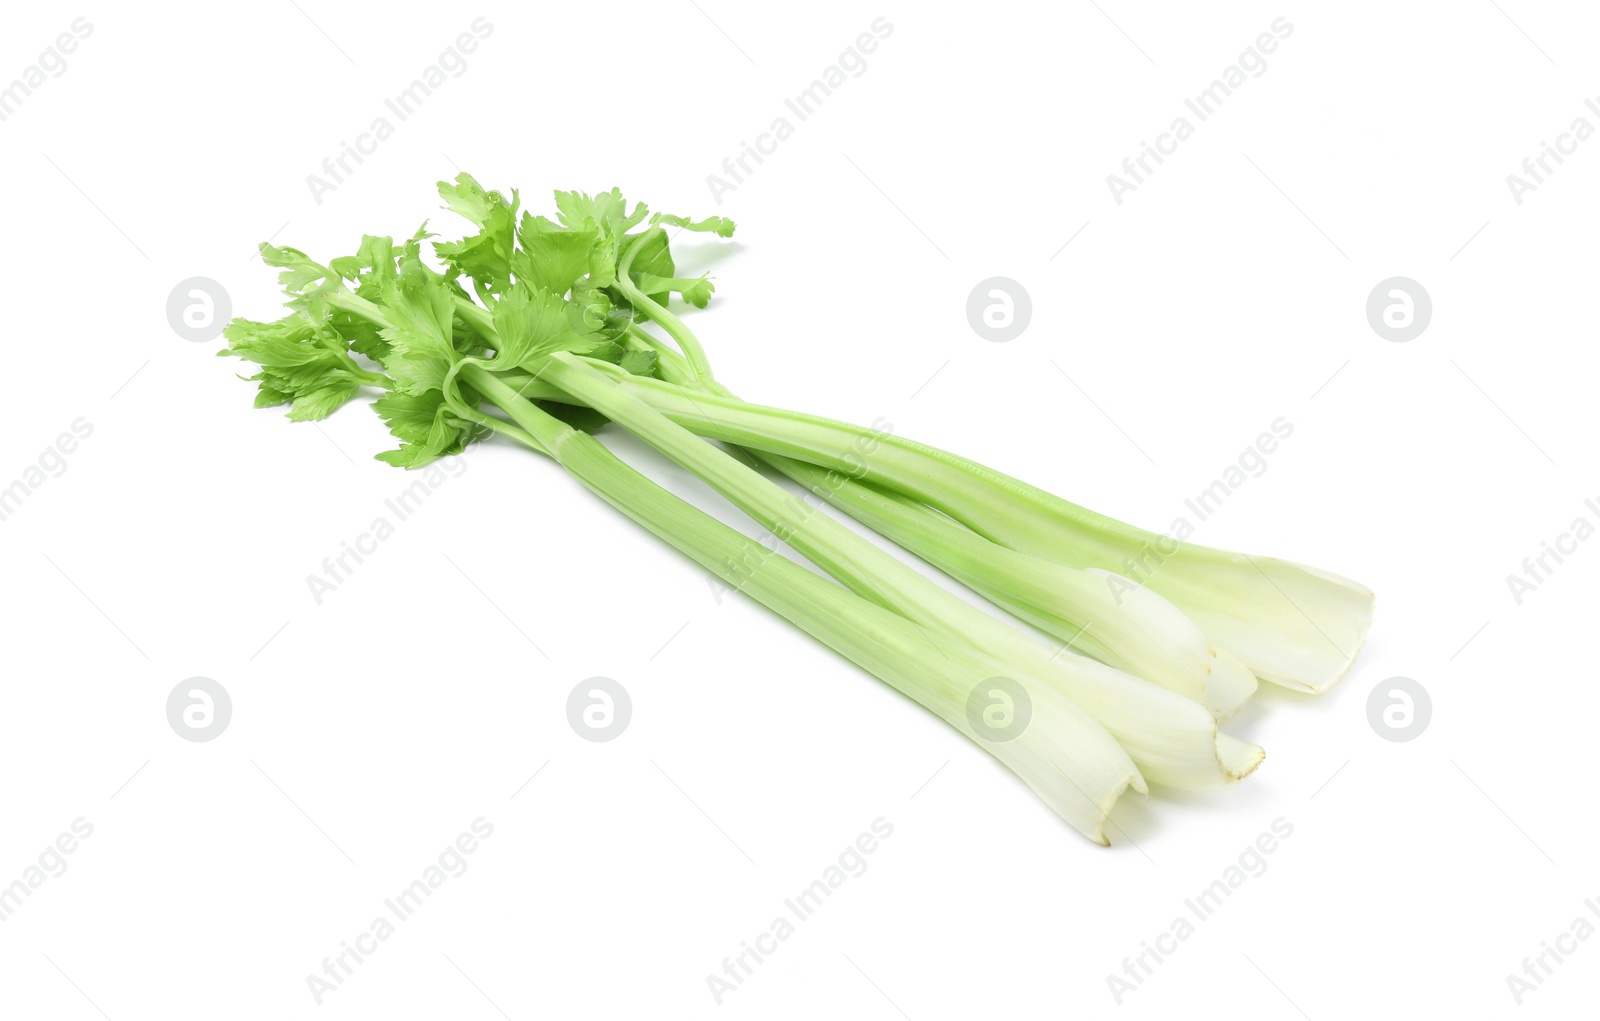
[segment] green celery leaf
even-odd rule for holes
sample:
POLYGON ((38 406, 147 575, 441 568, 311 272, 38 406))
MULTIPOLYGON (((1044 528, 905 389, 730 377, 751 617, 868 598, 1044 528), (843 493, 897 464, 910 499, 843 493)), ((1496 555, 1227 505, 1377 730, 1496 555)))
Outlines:
POLYGON ((665 307, 669 299, 669 289, 653 290, 641 282, 641 278, 664 280, 673 278, 677 270, 670 250, 670 241, 664 231, 656 231, 633 243, 636 245, 630 265, 630 276, 636 285, 653 301, 665 307))
POLYGON ((565 295, 578 280, 589 273, 596 248, 602 243, 599 229, 591 224, 579 229, 563 228, 544 217, 524 213, 516 236, 522 248, 511 257, 512 274, 529 288, 538 287, 557 295, 565 295))
POLYGON ((686 230, 698 232, 712 232, 724 238, 732 237, 735 230, 735 223, 731 219, 720 216, 711 216, 699 221, 692 221, 684 217, 659 212, 652 220, 656 223, 679 227, 686 230))
POLYGON ((591 250, 588 276, 591 287, 608 287, 614 282, 618 249, 628 230, 642 222, 649 212, 644 203, 637 204, 632 212, 627 211, 626 202, 618 188, 592 195, 575 191, 556 191, 554 195, 561 223, 570 230, 579 231, 592 229, 598 232, 600 242, 591 250))
POLYGON ((514 190, 509 201, 498 192, 485 190, 469 174, 459 174, 455 184, 440 181, 438 188, 448 207, 477 225, 481 232, 456 242, 439 242, 434 245, 437 255, 457 272, 472 279, 490 293, 499 294, 511 283, 512 259, 515 250, 516 216, 521 201, 514 190))
MULTIPOLYGON (((451 413, 440 391, 435 390, 422 395, 390 392, 374 402, 374 410, 383 418, 393 434, 403 442, 398 449, 376 454, 377 459, 394 466, 410 469, 424 466, 440 457, 459 453, 477 437, 477 427, 472 423, 463 422, 451 413)), ((482 398, 463 385, 462 398, 470 404, 475 404, 482 398)))
POLYGON ((223 331, 229 346, 218 354, 236 356, 256 363, 262 370, 250 379, 259 382, 255 407, 266 407, 294 403, 288 417, 297 420, 324 418, 356 394, 363 382, 348 354, 344 342, 326 323, 320 324, 298 312, 270 324, 235 318, 223 331))
POLYGON ((620 365, 621 360, 629 350, 621 344, 614 341, 604 341, 587 353, 587 357, 620 365))
POLYGON ((688 303, 697 308, 705 308, 715 287, 708 276, 692 278, 663 277, 648 273, 631 272, 630 275, 640 289, 648 294, 659 304, 664 304, 663 299, 655 296, 658 292, 677 292, 688 303))
POLYGON ((357 284, 356 293, 370 300, 378 300, 384 289, 396 276, 396 253, 392 237, 365 235, 355 255, 336 258, 328 265, 345 279, 357 284))
POLYGON ((658 358, 656 351, 638 350, 627 350, 618 361, 620 367, 631 374, 648 377, 654 376, 658 358))
POLYGON ((416 258, 403 258, 397 279, 388 286, 384 306, 391 325, 382 334, 392 350, 382 364, 401 390, 417 395, 439 388, 458 356, 454 343, 454 300, 446 280, 429 270, 416 258))
POLYGON ((624 304, 615 304, 605 291, 597 289, 578 290, 573 294, 572 303, 576 309, 584 330, 605 340, 619 340, 627 331, 630 325, 635 321, 633 311, 624 304))
POLYGON ((295 397, 288 417, 294 421, 315 420, 326 418, 355 395, 359 389, 359 382, 347 379, 333 382, 295 397))
MULTIPOLYGON (((333 259, 328 265, 342 277, 354 284, 355 294, 380 305, 387 289, 395 279, 397 252, 391 237, 366 235, 363 239, 356 254, 333 259)), ((332 309, 329 315, 328 323, 355 352, 381 362, 388 354, 389 348, 378 327, 362 316, 340 309, 332 309)))
POLYGON ((496 369, 523 368, 536 372, 538 361, 556 351, 590 352, 602 341, 582 331, 581 309, 547 291, 536 289, 531 291, 519 284, 496 302, 494 321, 501 345, 493 361, 496 369))
POLYGON ((259 374, 250 379, 259 381, 258 393, 254 401, 254 408, 263 408, 277 406, 290 403, 293 399, 292 395, 284 393, 273 388, 269 381, 265 379, 264 374, 259 374))
POLYGON ((267 323, 239 318, 232 320, 224 329, 223 336, 229 346, 218 353, 223 356, 238 356, 265 366, 280 367, 314 362, 327 353, 312 342, 316 335, 316 324, 302 314, 292 314, 279 320, 267 323))
POLYGON ((266 264, 280 269, 279 283, 286 293, 299 300, 290 303, 292 307, 305 307, 306 302, 325 293, 345 289, 341 277, 329 267, 316 262, 304 253, 289 247, 279 247, 263 242, 259 247, 262 260, 266 264))
POLYGON ((614 187, 610 191, 598 193, 592 196, 578 191, 554 191, 560 221, 570 230, 581 230, 588 224, 595 225, 606 238, 619 238, 648 215, 647 207, 639 202, 632 213, 627 213, 625 200, 619 189, 614 187))

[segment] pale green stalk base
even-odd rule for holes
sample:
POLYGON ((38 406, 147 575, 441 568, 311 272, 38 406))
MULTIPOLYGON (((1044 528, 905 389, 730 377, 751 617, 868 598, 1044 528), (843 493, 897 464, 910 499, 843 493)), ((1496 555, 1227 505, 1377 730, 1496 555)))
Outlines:
POLYGON ((1161 536, 1096 513, 979 464, 938 449, 854 425, 688 390, 660 380, 628 377, 620 383, 675 422, 702 436, 802 461, 865 480, 931 506, 1000 546, 1071 567, 1096 568, 1140 582, 1191 617, 1212 643, 1236 657, 1259 678, 1307 692, 1324 692, 1348 670, 1370 627, 1374 597, 1367 588, 1337 575, 1288 561, 1238 554, 1161 536), (866 443, 875 451, 868 459, 856 453, 866 443))
POLYGON ((1064 695, 1042 686, 1031 689, 1034 718, 1018 738, 1000 744, 986 740, 968 724, 967 695, 984 681, 1004 672, 992 661, 947 636, 915 624, 839 587, 716 520, 629 467, 590 435, 569 428, 539 410, 488 371, 470 366, 464 373, 470 383, 537 439, 540 448, 608 503, 721 579, 932 711, 1016 772, 1058 815, 1090 839, 1108 845, 1104 829, 1107 814, 1126 789, 1148 790, 1132 759, 1106 729, 1064 695))
POLYGON ((1056 638, 1070 648, 1200 703, 1220 722, 1232 716, 1257 688, 1256 676, 1230 654, 1209 642, 1199 626, 1171 603, 1146 588, 1096 569, 1077 570, 997 545, 925 505, 863 483, 818 477, 831 475, 776 454, 763 459, 867 525, 936 566, 1001 607, 1056 638))
MULTIPOLYGON (((1231 717, 1257 688, 1256 678, 1244 664, 1212 642, 1193 621, 1164 598, 1125 579, 1109 579, 1106 572, 1077 570, 998 545, 946 516, 904 496, 792 458, 758 451, 760 459, 873 529, 1074 650, 1201 703, 1221 722, 1231 717)), ((677 385, 696 386, 681 358, 656 339, 638 330, 634 339, 660 356, 663 375, 677 385)), ((541 399, 582 402, 548 382, 522 382, 541 399)), ((871 450, 852 450, 852 473, 860 476, 874 455, 871 450)), ((592 367, 630 382, 601 363, 592 367)), ((712 392, 732 397, 714 382, 712 392)))
POLYGON ((1022 633, 940 588, 895 558, 657 412, 620 381, 585 360, 556 353, 543 374, 546 380, 611 418, 689 470, 857 594, 911 620, 972 642, 973 652, 994 656, 1011 671, 1007 675, 1034 690, 1056 689, 1078 703, 1117 738, 1149 781, 1187 789, 1211 789, 1236 781, 1259 765, 1261 750, 1243 743, 1220 745, 1215 719, 1200 704, 1110 667, 1070 653, 1054 654, 1022 633))

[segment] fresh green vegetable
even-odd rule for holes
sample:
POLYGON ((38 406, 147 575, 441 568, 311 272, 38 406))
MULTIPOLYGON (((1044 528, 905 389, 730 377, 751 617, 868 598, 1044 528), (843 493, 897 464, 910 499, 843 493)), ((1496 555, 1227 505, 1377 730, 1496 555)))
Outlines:
MULTIPOLYGON (((898 437, 882 437, 867 428, 747 403, 728 396, 636 377, 621 381, 658 411, 700 435, 847 474, 942 513, 993 544, 1047 562, 1101 571, 1106 594, 1121 606, 1141 588, 1132 578, 1144 577, 1144 588, 1167 599, 1196 622, 1210 641, 1245 664, 1257 677, 1307 692, 1322 693, 1340 678, 1354 660, 1372 620, 1373 597, 1369 589, 1336 575, 1292 562, 1219 550, 1145 531, 1096 513, 969 460, 898 437), (852 453, 864 443, 880 444, 871 459, 852 453)), ((1045 613, 1026 593, 1032 568, 985 554, 957 556, 949 529, 940 530, 942 538, 918 537, 910 514, 892 525, 897 541, 940 566, 968 565, 953 572, 1026 618, 1045 625, 1053 615, 1069 623, 1086 610, 1045 613)), ((866 520, 868 500, 844 486, 829 497, 843 509, 866 520)), ((1230 681, 1215 708, 1224 713, 1240 686, 1230 681)))
MULTIPOLYGON (((1219 721, 1229 718, 1256 688, 1256 677, 1232 655, 1210 643, 1199 627, 1167 600, 1119 575, 1099 569, 1080 570, 1017 552, 991 541, 932 508, 895 492, 753 446, 765 462, 1049 635, 1108 664, 1183 695, 1207 707, 1219 721)), ((668 413, 671 418, 705 435, 734 438, 727 430, 705 427, 705 420, 668 413)), ((559 387, 522 383, 554 400, 576 399, 559 387)), ((841 461, 866 471, 859 441, 841 461)), ((663 372, 669 371, 668 353, 661 351, 663 372)))
POLYGON ((323 418, 366 387, 382 391, 373 404, 401 444, 378 458, 412 469, 494 434, 552 459, 607 502, 723 580, 933 711, 1010 766, 1071 826, 1103 843, 1106 814, 1125 790, 1152 782, 1188 789, 1223 787, 1254 771, 1264 753, 1216 727, 1254 690, 1256 675, 1317 690, 1347 667, 1370 618, 1370 593, 1319 572, 1177 544, 1143 586, 1125 576, 1149 573, 1118 562, 1157 537, 1092 513, 954 455, 838 422, 746 404, 714 379, 704 346, 666 306, 671 294, 704 308, 715 289, 709 278, 678 275, 665 227, 731 236, 734 224, 719 216, 700 221, 628 207, 619 192, 557 192, 554 222, 462 175, 439 192, 479 232, 432 246, 442 270, 423 260, 424 230, 402 243, 366 236, 354 254, 321 265, 297 250, 262 245, 263 259, 279 269, 291 313, 272 324, 237 319, 225 333, 231 353, 259 364, 257 406, 289 404, 291 419, 323 418), (698 476, 834 579, 830 581, 761 546, 638 474, 589 434, 608 421, 628 430, 698 476), (1050 645, 948 591, 745 463, 751 454, 1056 639, 1050 645), (1334 618, 1325 625, 1350 648, 1331 657, 1239 565, 1334 618), (981 724, 994 706, 1018 709, 1021 722, 1002 735, 981 724), (642 329, 642 320, 658 324, 666 339, 642 329), (702 436, 744 448, 724 451, 702 436))

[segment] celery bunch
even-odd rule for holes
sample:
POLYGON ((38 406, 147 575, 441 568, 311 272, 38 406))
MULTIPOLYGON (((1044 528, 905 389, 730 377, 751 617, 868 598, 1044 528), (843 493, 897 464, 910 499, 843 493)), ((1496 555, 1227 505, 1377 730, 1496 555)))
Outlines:
POLYGON ((263 260, 279 269, 290 313, 275 322, 233 321, 224 352, 257 363, 258 407, 288 404, 290 419, 324 418, 365 389, 400 444, 378 458, 413 469, 495 434, 556 462, 608 503, 721 579, 931 710, 1013 769, 1060 817, 1102 844, 1107 814, 1123 792, 1153 783, 1194 790, 1228 787, 1258 767, 1263 751, 1218 729, 1263 680, 1311 692, 1324 691, 1349 667, 1371 621, 1372 594, 1357 584, 1311 568, 1182 543, 1107 518, 956 455, 853 425, 743 402, 715 379, 700 339, 668 308, 670 295, 704 308, 715 290, 709 278, 678 276, 666 228, 731 235, 735 225, 721 216, 696 221, 628 206, 619 192, 556 192, 556 220, 523 211, 516 191, 508 198, 465 175, 439 189, 447 205, 477 228, 463 239, 364 237, 355 253, 320 264, 296 249, 261 245, 263 260), (831 577, 826 579, 712 518, 628 466, 591 435, 608 422, 627 430, 703 480, 831 577), (780 472, 1054 639, 1052 644, 957 597, 772 480, 780 472))

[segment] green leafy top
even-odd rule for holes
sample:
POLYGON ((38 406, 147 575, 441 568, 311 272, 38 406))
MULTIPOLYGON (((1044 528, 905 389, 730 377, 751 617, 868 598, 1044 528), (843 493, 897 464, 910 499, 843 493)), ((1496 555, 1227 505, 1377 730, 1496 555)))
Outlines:
MULTIPOLYGON (((478 409, 484 398, 460 377, 463 366, 536 378, 550 355, 561 351, 615 363, 630 374, 655 375, 657 355, 630 335, 634 310, 617 283, 618 263, 631 251, 629 284, 661 304, 672 292, 703 308, 715 289, 707 277, 679 278, 673 262, 666 227, 731 236, 735 225, 722 216, 698 221, 628 205, 621 192, 555 191, 556 220, 523 211, 516 190, 508 198, 463 174, 438 186, 447 208, 468 220, 477 231, 455 241, 433 240, 432 249, 443 268, 434 270, 424 259, 423 244, 434 237, 425 226, 399 245, 389 236, 364 235, 354 253, 321 264, 295 248, 261 245, 262 260, 277 269, 290 314, 272 323, 236 318, 223 332, 229 346, 220 353, 256 362, 257 407, 289 404, 290 419, 323 419, 368 385, 385 391, 373 404, 401 446, 377 456, 385 462, 412 469, 463 449, 490 428, 504 427, 478 409)), ((582 408, 562 408, 562 419, 592 429, 605 420, 582 408)))

